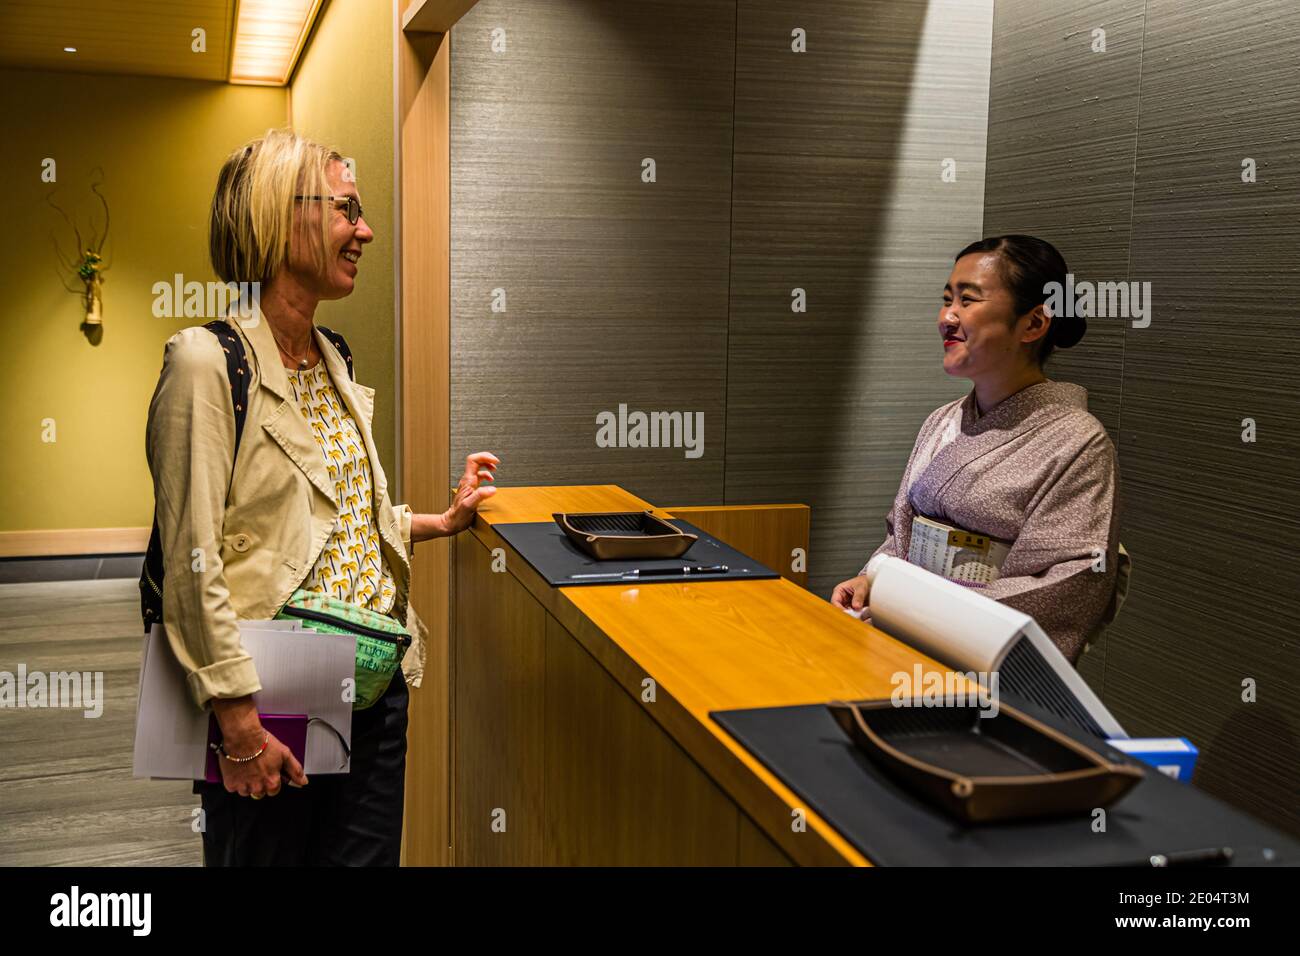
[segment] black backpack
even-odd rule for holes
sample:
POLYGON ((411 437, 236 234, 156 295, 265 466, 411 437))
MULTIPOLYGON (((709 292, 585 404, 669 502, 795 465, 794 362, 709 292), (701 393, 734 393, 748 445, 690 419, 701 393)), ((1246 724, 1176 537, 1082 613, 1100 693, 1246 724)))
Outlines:
MULTIPOLYGON (((235 424, 235 455, 237 455, 246 416, 250 372, 242 339, 226 322, 215 320, 203 326, 216 336, 225 354, 228 378, 230 383, 235 424)), ((154 623, 162 624, 164 575, 163 558, 155 509, 155 515, 139 583, 144 631, 148 632, 154 623)), ((336 348, 344 358, 350 377, 355 381, 352 354, 343 336, 323 326, 316 326, 336 348)), ((232 458, 231 473, 233 477, 234 462, 232 458)))

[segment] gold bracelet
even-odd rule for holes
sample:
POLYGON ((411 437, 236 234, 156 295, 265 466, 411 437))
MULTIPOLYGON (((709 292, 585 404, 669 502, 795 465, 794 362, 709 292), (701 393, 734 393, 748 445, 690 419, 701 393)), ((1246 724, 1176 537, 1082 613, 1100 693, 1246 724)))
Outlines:
POLYGON ((245 757, 235 757, 228 754, 224 748, 224 741, 220 743, 213 743, 209 746, 224 758, 232 762, 237 763, 247 762, 255 759, 263 753, 269 744, 269 731, 264 731, 265 737, 262 745, 256 753, 245 757))

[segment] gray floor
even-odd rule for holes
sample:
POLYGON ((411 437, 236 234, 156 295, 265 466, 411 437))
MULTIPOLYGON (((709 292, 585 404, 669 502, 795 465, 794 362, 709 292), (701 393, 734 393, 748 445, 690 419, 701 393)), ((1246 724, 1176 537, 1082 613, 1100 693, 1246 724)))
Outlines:
POLYGON ((192 829, 192 811, 199 803, 188 782, 161 782, 132 779, 131 764, 139 659, 142 638, 137 581, 128 579, 0 583, 0 670, 15 673, 21 662, 31 671, 103 671, 103 715, 88 720, 80 710, 0 708, 0 865, 201 865, 201 838, 192 829))

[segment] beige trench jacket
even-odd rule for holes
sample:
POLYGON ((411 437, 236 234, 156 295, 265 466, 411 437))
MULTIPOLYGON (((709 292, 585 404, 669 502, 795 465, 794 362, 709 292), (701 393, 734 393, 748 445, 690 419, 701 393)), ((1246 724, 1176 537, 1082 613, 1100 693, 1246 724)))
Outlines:
MULTIPOLYGON (((227 321, 244 339, 251 376, 246 417, 233 475, 234 427, 231 390, 221 343, 201 325, 180 330, 165 344, 163 368, 149 408, 146 448, 155 491, 156 513, 164 559, 164 622, 167 640, 186 673, 191 697, 202 708, 211 699, 244 696, 262 688, 252 660, 241 645, 237 621, 272 619, 314 565, 333 528, 340 507, 317 442, 291 396, 287 375, 265 317, 227 321)), ((392 505, 371 430, 374 389, 351 381, 344 358, 317 328, 317 342, 335 388, 361 431, 373 478, 374 513, 381 539, 381 550, 394 579, 397 594, 391 615, 405 622, 414 639, 403 665, 408 681, 418 686, 423 659, 422 625, 409 606, 411 508, 392 505)))

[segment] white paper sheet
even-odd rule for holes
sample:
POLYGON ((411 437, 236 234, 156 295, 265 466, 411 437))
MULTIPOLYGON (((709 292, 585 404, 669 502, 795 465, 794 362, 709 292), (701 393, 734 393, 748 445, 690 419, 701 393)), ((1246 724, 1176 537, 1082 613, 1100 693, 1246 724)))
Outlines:
MULTIPOLYGON (((240 621, 241 644, 253 660, 263 689, 252 696, 260 713, 303 714, 325 720, 337 729, 351 748, 351 703, 343 699, 343 682, 355 676, 355 637, 303 630, 298 622, 240 621)), ((133 776, 166 779, 203 779, 210 710, 196 708, 188 692, 185 675, 157 624, 143 640, 133 765, 133 776)), ((309 724, 304 769, 308 775, 347 772, 347 764, 337 736, 318 722, 309 724)))

